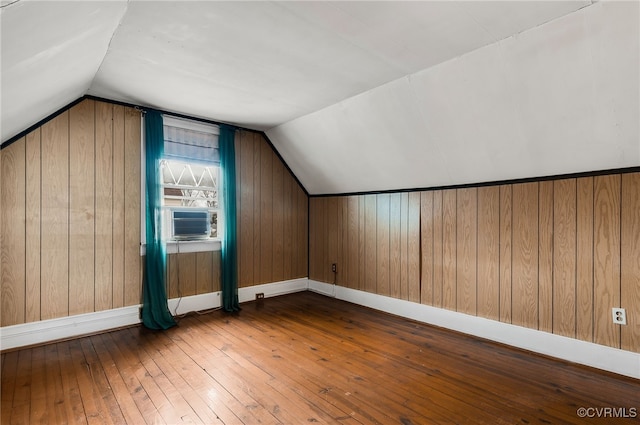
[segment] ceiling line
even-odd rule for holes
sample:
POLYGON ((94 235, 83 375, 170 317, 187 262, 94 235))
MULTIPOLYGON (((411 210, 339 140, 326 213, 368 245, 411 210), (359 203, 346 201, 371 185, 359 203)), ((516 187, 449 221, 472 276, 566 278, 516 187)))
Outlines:
POLYGON ((10 2, 9 2, 5 4, 0 5, 0 9, 4 9, 5 8, 21 1, 22 0, 15 0, 10 2))
MULTIPOLYGON (((100 71, 103 65, 111 46, 116 34, 120 28, 125 17, 126 17, 131 0, 126 0, 126 4, 123 12, 117 24, 112 33, 108 43, 102 59, 93 76, 87 90, 84 95, 86 95, 89 89, 94 85, 96 77, 100 71)), ((15 1, 21 1, 17 0, 15 1)))

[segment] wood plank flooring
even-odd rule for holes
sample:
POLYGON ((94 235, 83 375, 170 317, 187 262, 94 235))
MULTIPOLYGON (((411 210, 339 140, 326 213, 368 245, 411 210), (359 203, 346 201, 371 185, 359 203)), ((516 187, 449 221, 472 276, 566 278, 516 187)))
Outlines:
POLYGON ((521 424, 638 423, 640 414, 640 381, 555 360, 407 320, 308 292, 303 292, 245 304, 239 314, 231 315, 220 312, 184 317, 176 328, 161 333, 137 327, 2 354, 2 424, 48 423, 53 424, 292 424, 521 424), (589 409, 590 418, 578 417, 580 407, 589 409))

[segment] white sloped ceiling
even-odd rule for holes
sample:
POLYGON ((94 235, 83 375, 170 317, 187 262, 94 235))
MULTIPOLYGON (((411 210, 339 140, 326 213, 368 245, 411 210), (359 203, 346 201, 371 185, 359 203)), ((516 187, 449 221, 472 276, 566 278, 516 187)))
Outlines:
POLYGON ((148 105, 201 117, 208 117, 258 129, 267 129, 318 110, 393 80, 471 51, 585 6, 590 1, 529 2, 518 8, 507 2, 378 1, 350 2, 285 1, 281 2, 253 1, 150 2, 132 1, 89 91, 93 95, 148 105))
POLYGON ((71 2, 39 1, 2 2, 3 7, 0 14, 1 44, 0 54, 1 58, 1 133, 3 142, 61 108, 86 94, 103 59, 112 35, 126 10, 126 1, 113 0, 108 2, 76 1, 71 2))
POLYGON ((611 0, 523 1, 78 1, 0 0, 2 129, 3 142, 85 94, 264 130, 310 193, 332 193, 435 186, 639 165, 637 120, 631 118, 638 113, 638 1, 620 2, 611 0))
POLYGON ((639 101, 640 91, 638 2, 601 2, 554 21, 395 81, 271 129, 267 133, 289 165, 311 193, 322 194, 443 186, 609 169, 640 165, 639 101))

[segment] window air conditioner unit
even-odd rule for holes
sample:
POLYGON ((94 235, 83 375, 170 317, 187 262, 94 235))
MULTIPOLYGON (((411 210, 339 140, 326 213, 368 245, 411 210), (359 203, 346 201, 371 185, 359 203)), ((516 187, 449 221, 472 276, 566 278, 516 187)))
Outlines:
POLYGON ((172 239, 177 240, 193 240, 206 239, 210 237, 211 227, 210 212, 205 209, 190 208, 192 209, 171 209, 172 239))

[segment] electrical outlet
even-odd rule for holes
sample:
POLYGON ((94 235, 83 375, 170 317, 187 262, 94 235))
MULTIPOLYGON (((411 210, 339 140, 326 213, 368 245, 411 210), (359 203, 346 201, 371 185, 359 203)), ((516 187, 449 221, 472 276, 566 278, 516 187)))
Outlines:
POLYGON ((622 325, 626 325, 627 323, 626 318, 626 314, 625 309, 621 308, 612 308, 612 313, 613 323, 615 324, 622 325))
POLYGON ((264 299, 264 293, 256 293, 256 300, 260 300, 264 299))
POLYGON ((337 272, 337 265, 336 263, 332 263, 331 268, 332 272, 335 273, 337 272))

